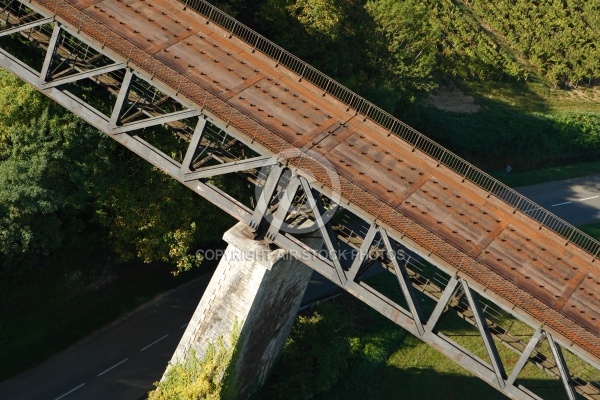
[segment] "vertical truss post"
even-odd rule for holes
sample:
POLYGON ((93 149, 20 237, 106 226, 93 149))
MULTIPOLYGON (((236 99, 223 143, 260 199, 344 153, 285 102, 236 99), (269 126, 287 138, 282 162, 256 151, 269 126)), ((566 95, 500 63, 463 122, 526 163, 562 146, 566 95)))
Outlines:
POLYGON ((561 377, 562 382, 569 400, 576 400, 577 398, 572 380, 570 374, 568 367, 565 361, 559 344, 555 342, 553 338, 550 334, 546 332, 546 337, 550 346, 552 352, 561 377))
POLYGON ((347 282, 347 278, 339 260, 339 244, 336 236, 331 228, 331 225, 323 220, 323 215, 325 210, 319 195, 313 192, 307 180, 303 177, 299 177, 303 189, 307 197, 308 202, 313 212, 316 223, 323 237, 324 242, 334 266, 340 286, 344 286, 347 282))
POLYGON ((198 146, 201 141, 204 134, 206 124, 206 120, 200 116, 192 137, 186 152, 186 154, 182 163, 182 168, 184 172, 190 172, 191 163, 193 162, 193 157, 198 146))
POLYGON ((539 342, 543 335, 543 331, 539 327, 534 333, 531 339, 526 347, 523 352, 520 358, 517 362, 513 368, 510 375, 506 381, 506 385, 514 385, 515 382, 518 376, 526 364, 535 348, 536 348, 539 342))
POLYGON ((266 235, 269 239, 274 240, 281 228, 285 220, 285 218, 292 205, 293 200, 300 186, 300 182, 297 176, 292 176, 289 181, 284 193, 277 207, 277 209, 273 216, 273 220, 266 235))
POLYGON ((452 276, 448 282, 441 297, 436 305, 425 326, 425 332, 432 332, 443 314, 449 302, 453 296, 455 292, 459 282, 456 276, 452 276))
POLYGON ((276 189, 281 176, 284 170, 284 167, 279 165, 274 165, 271 169, 260 195, 251 220, 249 225, 256 233, 268 209, 269 203, 276 189))
POLYGON ((477 323, 477 326, 479 330, 495 373, 497 378, 499 387, 503 389, 506 387, 505 379, 506 374, 501 360, 484 316, 481 310, 478 297, 476 292, 472 291, 465 280, 461 278, 461 283, 467 297, 468 301, 477 323))
POLYGON ((385 245, 388 256, 394 267, 397 279, 401 287, 401 289, 407 302, 415 324, 419 336, 423 336, 425 330, 422 322, 423 320, 423 315, 419 304, 414 292, 413 287, 406 270, 404 261, 401 266, 397 259, 398 249, 396 243, 390 239, 386 231, 380 228, 379 230, 385 245))
POLYGON ((354 260, 347 274, 348 280, 354 281, 361 267, 368 255, 368 252, 376 235, 378 231, 378 227, 373 223, 369 228, 354 260))
POLYGON ((131 81, 133 77, 133 71, 129 68, 127 68, 121 86, 120 90, 113 109, 110 120, 110 126, 114 129, 120 122, 120 117, 123 106, 129 94, 131 81))
POLYGON ((46 54, 41 70, 40 74, 40 78, 43 83, 47 81, 49 71, 52 59, 54 55, 56 47, 60 34, 61 28, 59 24, 55 22, 54 28, 49 42, 46 54))

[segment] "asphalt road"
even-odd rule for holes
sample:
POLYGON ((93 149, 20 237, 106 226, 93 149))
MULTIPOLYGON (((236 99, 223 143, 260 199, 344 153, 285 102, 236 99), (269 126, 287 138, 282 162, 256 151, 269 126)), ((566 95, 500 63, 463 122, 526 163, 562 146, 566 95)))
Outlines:
MULTIPOLYGON (((4 382, 0 382, 0 399, 9 400, 74 400, 78 399, 93 400, 135 400, 143 398, 161 376, 181 337, 211 277, 203 277, 162 295, 112 324, 93 334, 67 350, 51 358, 28 371, 4 382)), ((583 224, 600 220, 600 175, 527 187, 516 189, 521 193, 574 225, 583 224)), ((336 292, 336 286, 331 282, 315 277, 305 298, 304 304, 336 292)))
MULTIPOLYGON (((0 400, 78 400, 135 400, 145 398, 145 394, 153 388, 153 383, 159 380, 179 341, 210 279, 207 275, 195 280, 158 297, 117 321, 96 332, 65 351, 49 359, 24 373, 0 383, 0 400)), ((323 278, 314 277, 304 299, 305 304, 325 297, 337 290, 337 286, 323 278)))
POLYGON ((67 350, 49 359, 30 370, 9 380, 0 383, 0 399, 10 400, 107 399, 138 399, 150 390, 154 381, 158 380, 173 353, 196 306, 210 279, 210 276, 197 279, 174 290, 159 296, 121 319, 86 338, 67 350))
POLYGON ((559 181, 519 188, 515 189, 519 192, 571 224, 577 226, 588 223, 595 222, 600 220, 600 175, 594 175, 588 177, 559 181))

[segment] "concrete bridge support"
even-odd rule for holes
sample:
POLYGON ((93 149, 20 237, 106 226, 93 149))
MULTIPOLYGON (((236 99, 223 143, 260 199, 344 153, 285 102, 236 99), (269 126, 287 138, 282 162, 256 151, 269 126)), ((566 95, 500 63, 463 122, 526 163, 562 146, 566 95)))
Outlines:
POLYGON ((239 223, 225 233, 223 238, 229 244, 172 358, 171 363, 176 363, 185 359, 192 349, 201 357, 205 354, 210 344, 222 337, 227 347, 234 326, 238 323, 241 328, 238 344, 238 351, 236 383, 240 390, 238 398, 247 398, 255 388, 263 383, 273 362, 286 341, 312 273, 311 269, 288 255, 281 249, 272 250, 264 243, 250 239, 242 232, 247 225, 239 223))

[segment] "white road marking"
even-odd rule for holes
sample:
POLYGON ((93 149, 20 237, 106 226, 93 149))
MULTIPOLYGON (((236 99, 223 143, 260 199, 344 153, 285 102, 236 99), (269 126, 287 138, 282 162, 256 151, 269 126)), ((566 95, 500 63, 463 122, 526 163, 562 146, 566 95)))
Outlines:
MULTIPOLYGON (((587 198, 579 199, 576 201, 585 201, 598 198, 600 197, 600 195, 596 195, 598 196, 587 197, 587 198)), ((551 205, 553 207, 555 207, 569 204, 573 203, 570 201, 566 201, 568 202, 559 203, 551 205)))
POLYGON ((120 365, 128 360, 128 358, 125 359, 114 365, 97 375, 97 377, 99 377, 103 375, 113 369, 120 365))
POLYGON ((164 336, 157 340, 145 347, 140 350, 142 352, 152 346, 164 339, 168 337, 169 336, 168 334, 164 336))
POLYGON ((179 328, 183 328, 188 327, 186 326, 190 323, 186 323, 184 324, 179 328))
POLYGON ((53 400, 58 400, 65 397, 66 396, 77 390, 85 385, 85 383, 84 383, 80 385, 66 393, 60 396, 53 400))

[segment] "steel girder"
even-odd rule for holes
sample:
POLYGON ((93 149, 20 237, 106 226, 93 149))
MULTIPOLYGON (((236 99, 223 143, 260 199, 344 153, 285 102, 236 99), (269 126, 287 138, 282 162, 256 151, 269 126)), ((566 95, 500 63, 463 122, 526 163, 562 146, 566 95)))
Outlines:
MULTIPOLYGON (((436 266, 451 278, 443 285, 423 284, 409 257, 399 257, 403 250, 414 253, 427 260, 429 256, 349 205, 345 206, 366 229, 345 242, 359 250, 346 266, 337 256, 349 226, 334 229, 330 220, 324 220, 325 208, 323 202, 336 203, 300 170, 289 171, 284 160, 245 140, 243 135, 207 111, 179 100, 171 88, 161 87, 142 71, 135 71, 127 67, 128 63, 89 38, 80 36, 77 29, 57 22, 54 17, 36 10, 39 18, 0 31, 0 37, 24 32, 49 23, 53 24, 52 32, 45 46, 46 54, 39 72, 0 48, 0 66, 10 71, 49 97, 237 219, 249 225, 249 232, 274 243, 414 335, 452 359, 475 375, 513 399, 538 399, 536 395, 516 381, 527 361, 536 362, 532 356, 543 337, 547 338, 561 380, 569 399, 574 399, 576 391, 588 398, 593 398, 600 393, 594 386, 571 374, 563 356, 559 339, 525 316, 514 316, 533 328, 534 332, 529 342, 520 349, 511 348, 522 354, 508 377, 493 338, 499 336, 498 329, 485 315, 478 296, 484 297, 510 313, 510 307, 456 273, 453 269, 438 262, 436 266), (256 152, 257 157, 223 160, 219 164, 195 169, 193 161, 197 148, 201 146, 208 121, 256 152), (113 62, 107 65, 87 69, 79 67, 78 73, 50 80, 51 63, 59 56, 60 35, 66 32, 113 62), (123 122, 123 111, 130 98, 131 84, 135 77, 181 103, 182 110, 160 115, 150 114, 146 119, 123 122), (478 328, 490 362, 483 360, 437 330, 439 323, 449 308, 465 311, 456 304, 464 294, 470 316, 465 317, 478 328), (177 160, 131 132, 157 125, 162 125, 192 118, 198 118, 182 161, 177 160), (206 180, 217 175, 235 173, 269 166, 270 170, 255 207, 250 208, 206 180), (119 70, 125 70, 122 80, 117 83, 118 89, 111 114, 107 114, 61 87, 119 70), (376 290, 361 278, 362 273, 373 260, 372 252, 379 254, 376 258, 387 265, 396 276, 405 307, 376 290), (312 219, 325 244, 327 255, 304 244, 300 233, 283 229, 287 220, 296 218, 291 209, 300 202, 306 206, 301 218, 312 219), (437 301, 433 310, 427 318, 421 309, 416 289, 437 301), (435 291, 425 292, 426 285, 437 287, 435 291)), ((585 354, 576 352, 578 357, 597 367, 585 354)), ((18 2, 34 9, 33 4, 18 2)))

